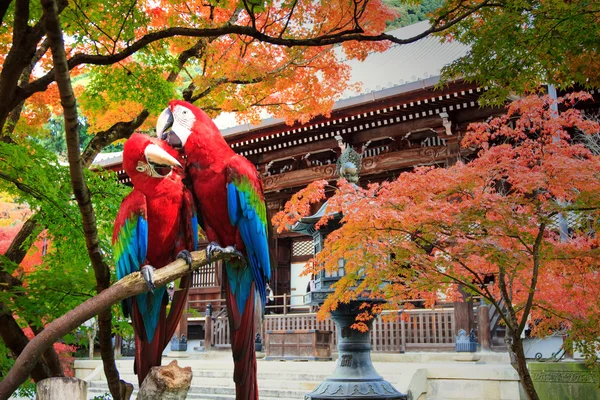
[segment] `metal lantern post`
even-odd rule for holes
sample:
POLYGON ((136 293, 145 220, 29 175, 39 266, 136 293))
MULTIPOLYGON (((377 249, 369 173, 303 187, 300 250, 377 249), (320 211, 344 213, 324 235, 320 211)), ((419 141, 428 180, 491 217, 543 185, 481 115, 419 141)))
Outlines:
MULTIPOLYGON (((336 367, 331 376, 319 384, 315 390, 305 396, 305 400, 346 399, 407 399, 406 395, 399 392, 375 370, 371 360, 370 330, 373 322, 367 323, 369 331, 363 333, 351 328, 360 312, 359 308, 364 302, 380 304, 381 300, 364 297, 340 305, 330 316, 336 325, 338 338, 338 358, 336 367)), ((309 217, 302 218, 291 230, 312 236, 314 245, 315 254, 322 250, 324 241, 327 235, 338 228, 342 214, 334 214, 327 225, 316 229, 315 225, 328 210, 326 202, 317 213, 309 217)), ((305 295, 305 303, 320 306, 333 290, 330 286, 346 274, 344 259, 339 259, 338 268, 333 274, 321 269, 315 278, 315 288, 305 295)), ((354 168, 353 172, 357 174, 360 167, 360 158, 352 164, 348 160, 348 153, 355 152, 347 146, 338 162, 338 173, 340 173, 340 167, 345 165, 347 170, 358 164, 358 168, 354 168)))

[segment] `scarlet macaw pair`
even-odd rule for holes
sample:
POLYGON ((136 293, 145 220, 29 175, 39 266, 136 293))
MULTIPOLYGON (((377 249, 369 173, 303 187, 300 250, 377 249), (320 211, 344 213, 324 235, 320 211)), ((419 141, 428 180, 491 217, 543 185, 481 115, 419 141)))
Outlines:
MULTIPOLYGON (((224 288, 231 333, 236 399, 258 399, 258 393, 254 344, 255 331, 254 322, 255 305, 257 301, 264 307, 266 296, 266 284, 270 277, 270 264, 268 247, 266 209, 261 181, 253 164, 230 148, 211 119, 200 109, 188 103, 175 100, 161 114, 157 123, 157 133, 161 142, 135 133, 126 143, 123 156, 123 164, 134 185, 134 190, 123 202, 116 221, 113 237, 119 278, 138 270, 145 271, 149 288, 153 286, 151 273, 152 267, 159 268, 181 256, 190 262, 189 251, 197 248, 197 220, 194 205, 198 206, 201 224, 211 245, 207 248, 208 255, 216 249, 241 253, 245 262, 234 258, 224 264, 224 288), (183 172, 176 153, 165 142, 187 155, 186 170, 191 179, 191 193, 182 183, 183 172)), ((124 310, 131 315, 136 335, 136 365, 140 385, 151 367, 160 364, 160 355, 174 331, 182 312, 189 281, 185 278, 182 282, 183 289, 173 303, 169 316, 165 318, 165 290, 160 288, 124 301, 124 310)))

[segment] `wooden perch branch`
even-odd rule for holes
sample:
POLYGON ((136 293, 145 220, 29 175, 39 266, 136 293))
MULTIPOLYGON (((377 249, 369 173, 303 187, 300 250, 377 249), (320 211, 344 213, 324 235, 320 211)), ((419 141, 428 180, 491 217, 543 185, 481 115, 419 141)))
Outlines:
MULTIPOLYGON (((125 277, 94 297, 89 299, 72 310, 48 324, 42 332, 31 340, 24 349, 9 372, 0 383, 0 399, 4 400, 9 398, 22 382, 26 380, 37 361, 45 351, 59 339, 73 330, 89 319, 115 304, 127 298, 147 291, 146 283, 140 273, 136 272, 125 277)), ((161 287, 189 273, 190 269, 183 260, 177 260, 164 267, 156 270, 154 275, 156 287, 161 287)), ((231 254, 217 254, 208 261, 205 251, 192 252, 192 269, 194 270, 213 262, 233 257, 231 254)))

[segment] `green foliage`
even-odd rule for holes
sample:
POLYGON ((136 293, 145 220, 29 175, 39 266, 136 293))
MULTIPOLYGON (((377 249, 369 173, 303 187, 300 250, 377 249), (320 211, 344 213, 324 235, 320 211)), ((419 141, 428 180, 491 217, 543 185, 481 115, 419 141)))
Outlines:
MULTIPOLYGON (((15 287, 8 291, 0 291, 0 302, 10 304, 18 322, 23 328, 30 324, 41 326, 64 314, 95 294, 95 278, 87 253, 80 213, 72 195, 68 167, 61 163, 53 152, 45 149, 32 140, 23 145, 14 145, 0 142, 0 191, 12 194, 17 202, 28 204, 31 209, 37 212, 40 223, 47 227, 43 233, 49 242, 47 254, 41 258, 40 264, 29 266, 26 271, 19 267, 19 276, 25 283, 25 287, 15 287)), ((108 172, 96 173, 85 170, 85 177, 90 188, 96 216, 101 250, 110 266, 112 262, 112 247, 110 242, 112 227, 120 202, 130 189, 118 184, 113 174, 108 172)), ((68 343, 78 343, 78 336, 69 335, 62 340, 68 343)), ((0 373, 7 367, 0 354, 0 373)))
POLYGON ((383 3, 395 10, 400 16, 393 21, 389 21, 387 25, 387 30, 395 29, 413 24, 427 19, 430 13, 441 7, 445 0, 423 0, 416 2, 408 2, 405 0, 384 0, 383 3))
POLYGON ((108 53, 113 50, 113 40, 120 39, 131 42, 140 26, 147 26, 150 21, 143 7, 135 7, 136 3, 113 0, 104 0, 100 2, 79 4, 71 3, 61 14, 62 28, 66 35, 77 43, 89 44, 90 40, 94 41, 95 49, 100 53, 108 53))
MULTIPOLYGON (((48 135, 44 137, 36 138, 35 141, 41 145, 45 149, 57 155, 62 159, 66 159, 67 145, 66 147, 64 120, 62 117, 52 116, 46 125, 48 135)), ((93 137, 88 132, 88 125, 86 119, 79 115, 80 133, 80 142, 82 149, 86 146, 93 137)))
POLYGON ((92 400, 112 400, 112 396, 108 393, 104 393, 104 394, 93 397, 92 400))
MULTIPOLYGON (((52 116, 45 127, 48 132, 47 136, 32 138, 45 149, 57 155, 62 160, 66 160, 67 150, 65 135, 64 118, 61 116, 52 116)), ((94 136, 89 131, 89 125, 87 119, 79 113, 80 135, 79 134, 80 146, 83 150, 87 146, 94 136)), ((123 143, 116 142, 103 148, 101 152, 115 152, 123 150, 123 143)))
MULTIPOLYGON (((450 79, 461 77, 490 87, 483 100, 488 103, 500 104, 512 93, 521 94, 538 90, 541 85, 551 83, 559 87, 567 87, 578 84, 588 88, 600 86, 600 74, 597 64, 600 33, 597 22, 599 13, 597 2, 587 1, 542 0, 519 1, 501 1, 498 6, 483 8, 443 34, 448 40, 457 40, 472 47, 469 54, 453 63, 443 71, 443 78, 450 79)), ((458 1, 449 1, 439 12, 444 12, 457 5, 458 1)))
POLYGON ((161 49, 161 51, 155 52, 149 50, 141 51, 136 55, 136 59, 129 63, 116 66, 99 67, 89 73, 90 80, 80 101, 87 109, 101 112, 106 110, 107 104, 114 103, 130 102, 142 106, 152 112, 159 113, 171 99, 178 97, 174 84, 167 81, 164 76, 174 68, 174 58, 161 49))

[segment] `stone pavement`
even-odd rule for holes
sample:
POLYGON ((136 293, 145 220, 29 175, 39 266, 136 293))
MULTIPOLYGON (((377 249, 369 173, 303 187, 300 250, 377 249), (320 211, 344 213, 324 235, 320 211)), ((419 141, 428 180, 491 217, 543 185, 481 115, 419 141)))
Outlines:
MULTIPOLYGON (((495 400, 520 400, 518 378, 515 370, 511 367, 506 353, 454 353, 421 352, 401 354, 372 354, 373 363, 376 370, 402 393, 410 392, 413 400, 456 400, 460 399, 495 400)), ((262 400, 281 399, 303 399, 305 394, 310 392, 335 369, 336 361, 269 361, 259 358, 258 365, 259 392, 262 400)), ((170 353, 162 359, 165 365, 175 358, 181 366, 191 366, 194 376, 188 399, 216 400, 221 399, 235 399, 235 392, 232 378, 233 372, 233 363, 229 351, 213 351, 209 353, 197 353, 185 358, 178 353, 170 353)), ((88 398, 90 399, 108 392, 100 360, 77 360, 75 366, 78 377, 89 381, 88 398)), ((138 382, 133 372, 133 359, 120 359, 117 363, 123 379, 129 382, 138 382)))

